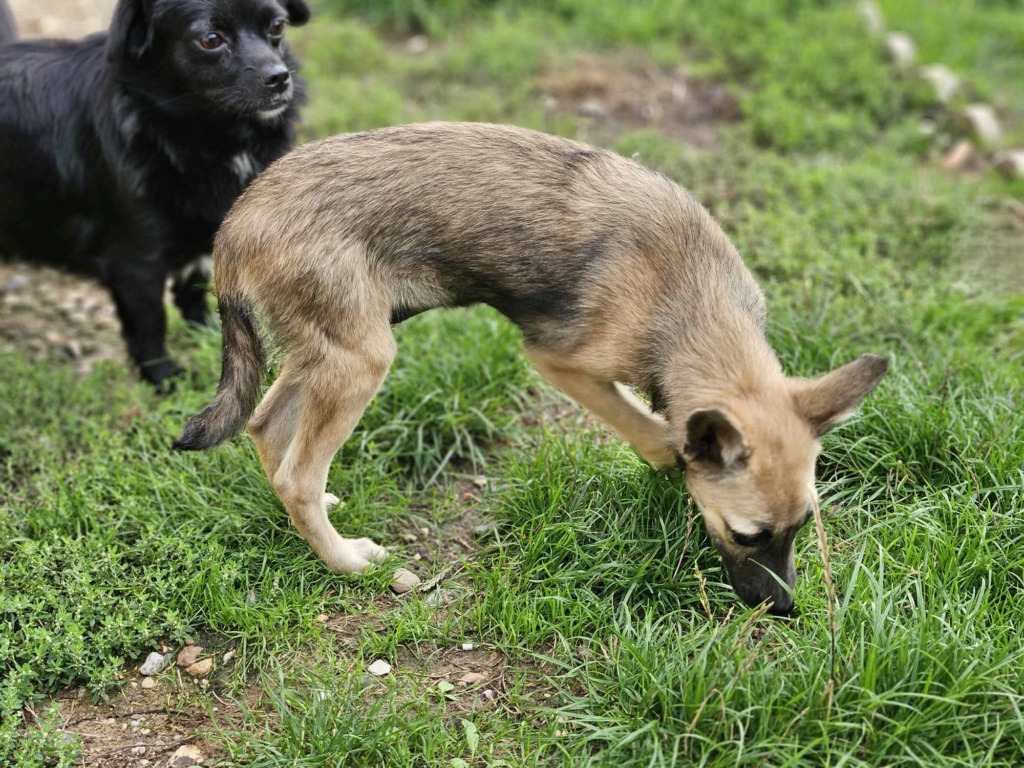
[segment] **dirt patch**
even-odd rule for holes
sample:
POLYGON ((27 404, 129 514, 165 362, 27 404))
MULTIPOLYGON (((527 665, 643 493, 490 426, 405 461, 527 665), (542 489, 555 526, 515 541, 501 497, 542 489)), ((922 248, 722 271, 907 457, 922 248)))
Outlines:
POLYGON ((738 104, 723 84, 692 79, 682 68, 669 69, 659 66, 643 53, 621 53, 604 55, 582 54, 570 64, 543 74, 536 83, 545 97, 545 108, 550 112, 572 113, 578 116, 581 136, 594 143, 607 145, 626 130, 651 129, 684 143, 705 150, 718 149, 717 133, 719 125, 738 121, 741 116, 738 104))
POLYGON ((36 37, 57 38, 78 38, 96 32, 107 29, 117 0, 8 0, 18 24, 20 36, 24 38, 36 37))
POLYGON ((71 363, 79 373, 86 373, 100 360, 116 360, 123 363, 126 358, 115 311, 108 293, 99 284, 62 273, 53 269, 0 263, 0 350, 22 352, 32 361, 46 360, 71 363))

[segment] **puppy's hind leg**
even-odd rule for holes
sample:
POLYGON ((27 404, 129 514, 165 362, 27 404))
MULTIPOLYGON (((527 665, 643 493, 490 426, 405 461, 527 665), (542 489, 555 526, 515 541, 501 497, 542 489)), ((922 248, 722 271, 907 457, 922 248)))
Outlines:
MULTIPOLYGON (((372 562, 384 559, 387 551, 369 539, 345 539, 336 532, 327 517, 327 507, 333 497, 324 495, 328 471, 334 454, 349 436, 386 375, 397 349, 386 320, 380 327, 355 335, 355 340, 319 346, 314 359, 297 366, 293 379, 298 385, 301 405, 298 409, 294 433, 271 480, 295 527, 329 569, 336 572, 360 572, 372 562)), ((282 429, 277 438, 260 437, 261 455, 269 475, 275 450, 295 413, 285 396, 292 384, 282 385, 267 411, 278 415, 267 422, 282 429)), ((256 430, 264 429, 257 414, 256 430)))
POLYGON ((643 458, 656 467, 670 467, 676 465, 676 454, 671 445, 668 425, 664 418, 651 412, 628 388, 617 382, 603 381, 580 370, 560 366, 543 352, 526 348, 525 352, 540 373, 552 383, 604 421, 623 439, 631 444, 643 458))

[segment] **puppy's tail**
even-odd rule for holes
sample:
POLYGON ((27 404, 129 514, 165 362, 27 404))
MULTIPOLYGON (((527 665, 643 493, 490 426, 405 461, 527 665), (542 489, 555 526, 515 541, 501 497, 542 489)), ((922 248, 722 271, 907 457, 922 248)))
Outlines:
POLYGON ((254 318, 251 306, 247 302, 222 296, 218 303, 221 317, 223 342, 221 378, 216 395, 209 405, 187 422, 180 437, 172 444, 175 450, 205 450, 216 446, 239 433, 245 425, 257 404, 266 368, 266 354, 254 318))

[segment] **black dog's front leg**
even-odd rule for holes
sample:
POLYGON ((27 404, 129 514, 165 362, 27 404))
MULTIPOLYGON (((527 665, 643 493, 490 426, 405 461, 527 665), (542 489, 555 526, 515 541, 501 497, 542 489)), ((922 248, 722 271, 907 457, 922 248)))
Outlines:
POLYGON ((151 259, 146 261, 111 264, 107 272, 106 281, 114 299, 129 352, 139 367, 143 378, 163 389, 171 389, 169 379, 183 371, 182 367, 169 357, 165 344, 167 320, 163 299, 169 269, 162 260, 151 259))
POLYGON ((208 257, 191 264, 174 277, 172 288, 175 303, 186 321, 192 323, 203 326, 212 326, 213 318, 206 301, 206 293, 211 280, 208 257))

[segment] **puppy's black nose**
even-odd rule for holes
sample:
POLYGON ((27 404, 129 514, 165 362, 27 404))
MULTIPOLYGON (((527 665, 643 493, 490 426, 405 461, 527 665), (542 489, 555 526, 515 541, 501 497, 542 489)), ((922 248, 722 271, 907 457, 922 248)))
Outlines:
POLYGON ((283 64, 274 64, 264 69, 262 74, 264 83, 267 87, 279 93, 283 92, 289 87, 291 74, 288 68, 283 64))

